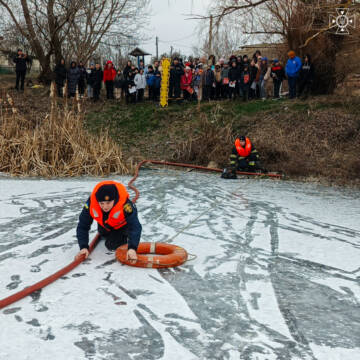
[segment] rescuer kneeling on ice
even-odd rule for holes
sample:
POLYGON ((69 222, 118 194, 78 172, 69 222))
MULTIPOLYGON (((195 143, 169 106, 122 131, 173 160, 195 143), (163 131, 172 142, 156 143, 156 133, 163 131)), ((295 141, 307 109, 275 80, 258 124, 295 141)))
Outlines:
POLYGON ((225 169, 222 174, 222 178, 229 179, 237 179, 236 172, 237 171, 256 172, 257 170, 261 170, 260 160, 258 152, 252 144, 249 138, 244 136, 239 136, 235 141, 230 158, 230 169, 225 169))
POLYGON ((137 250, 141 235, 142 227, 138 219, 137 210, 135 206, 129 198, 129 195, 124 185, 114 181, 103 181, 95 186, 80 215, 77 230, 77 237, 80 248, 80 251, 75 258, 85 257, 89 257, 89 233, 93 220, 97 221, 99 234, 105 239, 105 246, 110 250, 116 250, 120 245, 128 244, 127 259, 137 262, 137 250))

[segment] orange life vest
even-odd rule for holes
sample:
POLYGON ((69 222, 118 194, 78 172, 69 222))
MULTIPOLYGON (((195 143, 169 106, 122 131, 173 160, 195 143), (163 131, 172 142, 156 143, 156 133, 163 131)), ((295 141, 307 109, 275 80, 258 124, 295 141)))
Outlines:
POLYGON ((110 231, 110 229, 106 228, 105 224, 109 225, 112 229, 118 229, 122 227, 127 224, 125 217, 123 208, 125 204, 129 197, 129 195, 124 185, 120 183, 113 181, 103 181, 96 185, 91 195, 90 200, 90 206, 89 210, 91 217, 107 230, 110 231), (109 184, 115 185, 117 189, 119 197, 118 201, 110 211, 108 218, 104 225, 103 218, 103 213, 101 208, 96 198, 96 194, 99 188, 104 185, 111 185, 109 184))
POLYGON ((235 144, 236 149, 240 157, 248 157, 250 154, 252 149, 252 145, 249 138, 247 136, 245 142, 245 148, 242 147, 240 143, 240 139, 238 138, 236 139, 235 144))

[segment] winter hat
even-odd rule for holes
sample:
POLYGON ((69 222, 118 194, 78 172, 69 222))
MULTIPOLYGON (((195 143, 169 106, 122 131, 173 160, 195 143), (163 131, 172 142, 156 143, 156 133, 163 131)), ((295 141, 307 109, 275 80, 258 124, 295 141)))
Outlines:
POLYGON ((185 69, 186 70, 191 70, 190 66, 186 66, 185 69))
POLYGON ((116 186, 113 184, 108 184, 101 186, 98 190, 95 195, 96 199, 98 202, 107 201, 111 201, 116 199, 117 191, 116 186))
POLYGON ((264 61, 268 61, 268 58, 266 57, 262 57, 262 59, 260 60, 264 61))
POLYGON ((96 63, 92 62, 91 61, 90 66, 95 66, 95 64, 96 63))
POLYGON ((220 64, 224 64, 225 60, 224 58, 220 58, 219 62, 220 64))
POLYGON ((273 62, 274 63, 276 63, 280 61, 278 59, 274 59, 273 62))
POLYGON ((292 50, 291 49, 288 53, 289 58, 293 59, 296 55, 294 51, 292 50))

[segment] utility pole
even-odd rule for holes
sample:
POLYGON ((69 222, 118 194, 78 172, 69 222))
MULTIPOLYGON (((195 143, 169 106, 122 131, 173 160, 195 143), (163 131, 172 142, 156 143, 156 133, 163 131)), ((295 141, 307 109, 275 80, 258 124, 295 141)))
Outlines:
POLYGON ((209 57, 212 53, 212 33, 213 21, 213 17, 214 16, 210 15, 210 19, 209 34, 209 48, 208 50, 209 54, 208 53, 209 57))
POLYGON ((158 36, 156 36, 156 59, 157 61, 159 57, 158 50, 158 39, 159 41, 158 36))
POLYGON ((170 57, 171 59, 173 51, 173 46, 171 46, 170 57))

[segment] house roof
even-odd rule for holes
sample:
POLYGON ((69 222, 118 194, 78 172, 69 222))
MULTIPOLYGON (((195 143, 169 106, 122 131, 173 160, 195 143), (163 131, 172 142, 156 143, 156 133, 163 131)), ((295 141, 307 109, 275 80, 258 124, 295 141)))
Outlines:
POLYGON ((137 47, 129 53, 129 55, 137 57, 138 56, 139 56, 152 55, 148 53, 141 49, 137 47))

